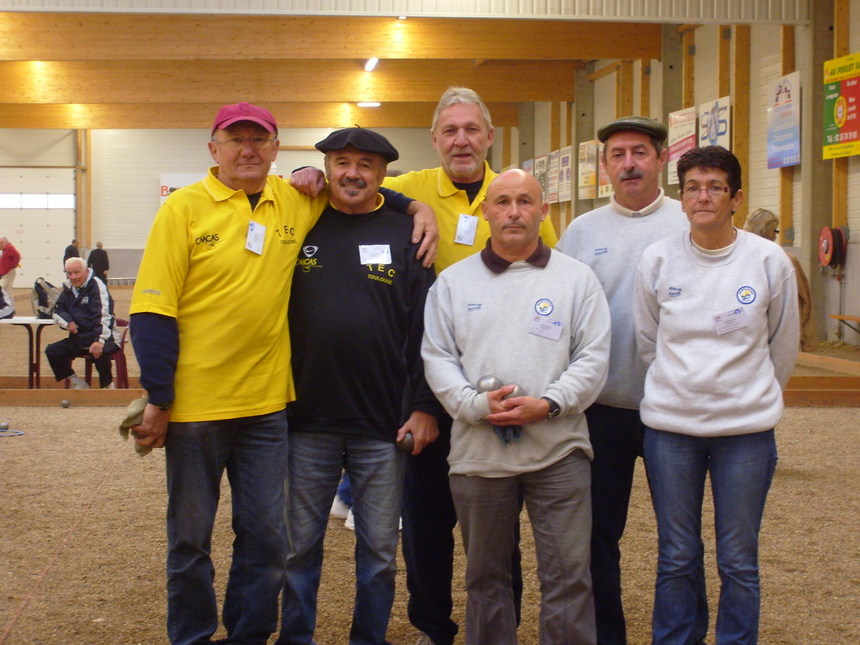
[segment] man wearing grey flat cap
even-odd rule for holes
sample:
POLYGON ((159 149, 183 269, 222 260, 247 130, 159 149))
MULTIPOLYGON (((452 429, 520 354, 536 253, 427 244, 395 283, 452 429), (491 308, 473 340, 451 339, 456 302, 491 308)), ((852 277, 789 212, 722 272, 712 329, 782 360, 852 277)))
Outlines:
POLYGON ((610 122, 598 130, 598 139, 604 144, 603 158, 614 191, 609 203, 574 218, 558 242, 557 249, 587 264, 594 270, 604 289, 611 312, 611 347, 608 379, 596 402, 585 411, 595 458, 592 463, 592 516, 591 569, 596 613, 598 645, 626 645, 626 629, 622 601, 619 543, 625 528, 636 460, 643 452, 644 429, 639 416, 639 405, 643 395, 645 369, 636 352, 633 322, 633 295, 635 268, 642 251, 652 243, 687 227, 687 221, 679 201, 667 197, 660 185, 660 178, 668 156, 664 143, 667 136, 666 125, 644 116, 628 116, 610 122))
POLYGON ((410 433, 416 446, 437 433, 436 415, 442 410, 426 383, 420 354, 425 296, 434 278, 433 268, 423 268, 415 256, 417 245, 411 242, 412 219, 391 211, 378 191, 390 161, 398 160, 398 152, 383 135, 358 127, 335 131, 315 146, 324 154, 331 201, 302 246, 293 280, 289 319, 297 400, 288 406, 289 429, 288 476, 286 507, 288 547, 280 645, 311 645, 316 623, 316 602, 328 516, 343 469, 349 474, 354 500, 356 531, 356 592, 350 642, 384 645, 394 597, 399 518, 406 453, 395 445, 410 433))

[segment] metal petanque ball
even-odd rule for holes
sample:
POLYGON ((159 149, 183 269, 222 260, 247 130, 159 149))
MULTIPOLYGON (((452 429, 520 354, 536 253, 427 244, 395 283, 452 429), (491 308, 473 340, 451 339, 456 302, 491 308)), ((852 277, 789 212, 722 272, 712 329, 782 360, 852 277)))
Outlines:
POLYGON ((7 422, 0 422, 0 431, 7 431, 9 428, 9 423, 7 422))
POLYGON ((490 375, 485 375, 479 379, 476 385, 476 390, 480 393, 491 391, 500 388, 503 384, 497 377, 490 375))
POLYGON ((65 399, 61 401, 61 405, 63 408, 67 408, 71 405, 70 404, 69 400, 65 400, 65 399))
POLYGON ((397 447, 404 452, 411 453, 414 448, 414 438, 412 432, 407 432, 403 440, 396 442, 397 447))

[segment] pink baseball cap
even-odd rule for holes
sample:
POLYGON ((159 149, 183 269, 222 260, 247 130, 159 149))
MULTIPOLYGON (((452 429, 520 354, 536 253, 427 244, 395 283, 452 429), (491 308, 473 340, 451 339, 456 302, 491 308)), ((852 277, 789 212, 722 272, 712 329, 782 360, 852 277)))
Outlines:
POLYGON ((275 119, 269 110, 246 102, 242 102, 234 104, 226 105, 220 108, 213 123, 212 130, 213 135, 216 130, 226 128, 235 123, 242 121, 248 121, 256 123, 263 127, 268 131, 273 133, 277 133, 277 124, 275 119))

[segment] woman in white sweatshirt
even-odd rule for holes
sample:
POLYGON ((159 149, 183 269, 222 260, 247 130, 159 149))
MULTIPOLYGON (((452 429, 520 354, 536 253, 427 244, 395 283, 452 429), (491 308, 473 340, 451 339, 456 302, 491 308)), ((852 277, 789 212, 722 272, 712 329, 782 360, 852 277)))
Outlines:
POLYGON ((733 226, 732 216, 742 199, 740 163, 732 153, 718 145, 690 150, 678 162, 682 207, 691 225, 688 230, 655 243, 644 251, 636 273, 635 308, 638 350, 648 369, 640 412, 646 429, 644 451, 659 535, 659 551, 652 630, 652 645, 699 645, 707 634, 707 608, 698 604, 696 591, 703 583, 702 505, 706 475, 710 474, 714 502, 718 570, 722 580, 716 629, 716 645, 744 645, 757 643, 760 599, 758 564, 758 538, 765 501, 777 460, 774 427, 783 413, 782 391, 792 371, 799 343, 796 281, 790 261, 778 246, 733 226))

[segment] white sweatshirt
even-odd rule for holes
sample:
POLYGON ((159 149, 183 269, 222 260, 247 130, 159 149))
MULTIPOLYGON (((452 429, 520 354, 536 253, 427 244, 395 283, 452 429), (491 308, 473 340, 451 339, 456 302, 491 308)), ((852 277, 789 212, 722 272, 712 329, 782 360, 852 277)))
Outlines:
POLYGON ((643 393, 645 370, 636 352, 633 310, 633 296, 636 265, 643 250, 652 243, 688 228, 688 222, 678 201, 665 197, 662 191, 653 203, 636 213, 621 206, 613 199, 609 204, 578 216, 570 224, 557 244, 558 250, 589 265, 598 277, 608 300, 611 316, 611 352, 607 382, 597 399, 600 404, 627 409, 638 409, 643 393))
POLYGON ((697 436, 737 435, 767 430, 775 426, 783 414, 782 391, 791 374, 798 351, 799 335, 796 281, 790 261, 778 245, 750 233, 737 231, 737 240, 727 253, 720 256, 706 255, 692 244, 688 231, 657 242, 645 250, 638 267, 635 296, 637 343, 642 359, 648 367, 640 412, 643 422, 650 428, 697 436))
POLYGON ((520 260, 498 275, 489 270, 478 253, 445 269, 430 290, 425 308, 425 333, 422 350, 427 382, 454 420, 449 458, 450 473, 491 477, 504 477, 540 470, 555 463, 578 448, 593 458, 584 411, 593 402, 605 382, 610 342, 608 305, 596 276, 586 265, 553 250, 544 269, 520 260), (546 396, 559 404, 562 416, 525 426, 521 440, 506 445, 500 442, 489 423, 481 419, 490 412, 486 394, 477 392, 475 384, 484 375, 494 375, 505 384, 519 384, 523 395, 546 396))

